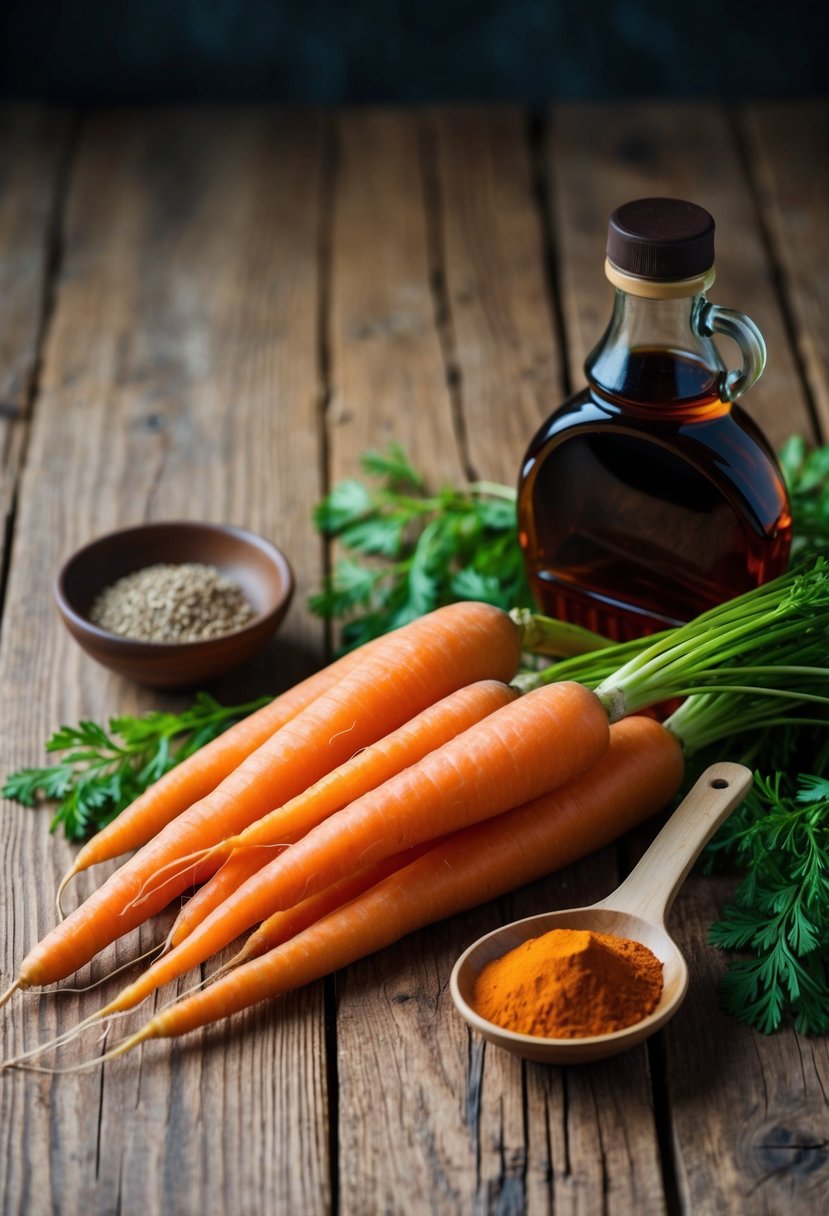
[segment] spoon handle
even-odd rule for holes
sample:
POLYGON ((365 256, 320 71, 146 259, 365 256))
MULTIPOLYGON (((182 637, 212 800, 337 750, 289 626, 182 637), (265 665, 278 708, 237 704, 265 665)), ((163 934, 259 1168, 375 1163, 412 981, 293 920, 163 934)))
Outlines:
POLYGON ((608 898, 593 906, 610 908, 662 924, 678 891, 700 852, 719 826, 743 799, 752 784, 752 771, 741 764, 720 762, 707 768, 686 796, 625 881, 608 898))

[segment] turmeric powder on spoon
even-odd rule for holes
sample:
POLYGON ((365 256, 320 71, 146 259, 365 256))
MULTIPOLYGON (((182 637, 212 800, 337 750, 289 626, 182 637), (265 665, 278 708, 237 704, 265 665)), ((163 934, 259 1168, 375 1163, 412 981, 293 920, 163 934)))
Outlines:
POLYGON ((526 942, 485 966, 475 982, 473 1005, 478 1014, 494 1024, 514 1032, 548 1038, 570 1038, 598 1036, 621 1030, 642 1020, 657 1008, 663 988, 662 964, 648 947, 631 939, 584 930, 556 929, 526 942))

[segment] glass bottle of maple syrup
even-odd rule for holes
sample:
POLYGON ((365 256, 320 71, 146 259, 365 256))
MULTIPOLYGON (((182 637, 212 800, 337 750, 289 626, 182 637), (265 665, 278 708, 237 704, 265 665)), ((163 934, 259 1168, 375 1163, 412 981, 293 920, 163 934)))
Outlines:
POLYGON ((740 313, 707 302, 705 294, 714 279, 714 220, 703 208, 679 199, 640 199, 617 208, 610 220, 605 271, 616 292, 610 325, 585 364, 588 386, 564 403, 543 425, 529 446, 520 473, 518 503, 519 535, 533 592, 542 611, 622 641, 676 624, 782 573, 787 564, 792 520, 785 487, 773 451, 756 425, 734 402, 759 378, 765 363, 765 344, 754 323, 740 313), (740 370, 727 371, 712 340, 715 333, 735 340, 744 359, 740 370))

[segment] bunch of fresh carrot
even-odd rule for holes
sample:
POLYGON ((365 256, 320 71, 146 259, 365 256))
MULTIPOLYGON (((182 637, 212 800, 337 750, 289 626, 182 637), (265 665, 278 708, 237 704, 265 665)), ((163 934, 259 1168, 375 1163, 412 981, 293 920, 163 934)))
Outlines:
POLYGON ((236 956, 205 987, 166 1008, 114 1050, 119 1052, 146 1038, 175 1036, 321 976, 396 940, 407 932, 529 882, 613 839, 669 802, 684 775, 681 731, 635 713, 673 696, 768 698, 779 718, 784 702, 829 701, 829 673, 820 665, 829 621, 829 573, 819 562, 813 571, 784 577, 647 644, 601 650, 584 667, 585 683, 542 674, 516 679, 526 636, 517 618, 483 603, 451 604, 368 644, 278 698, 171 771, 82 849, 69 875, 137 848, 107 881, 30 951, 9 991, 56 983, 195 884, 201 888, 184 907, 157 961, 90 1020, 130 1009, 159 987, 212 957, 249 930, 254 930, 236 956), (597 671, 614 672, 592 689, 597 671))

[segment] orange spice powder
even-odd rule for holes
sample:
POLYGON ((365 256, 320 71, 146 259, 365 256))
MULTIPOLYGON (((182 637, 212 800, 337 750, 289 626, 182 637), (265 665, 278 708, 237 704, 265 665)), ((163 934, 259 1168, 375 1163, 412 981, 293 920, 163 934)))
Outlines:
POLYGON ((607 1034, 635 1024, 653 1011, 659 1002, 663 985, 662 964, 646 946, 630 939, 585 930, 555 929, 540 937, 530 940, 485 966, 475 984, 473 1004, 479 1015, 507 1030, 549 1038, 574 1038, 607 1034))

